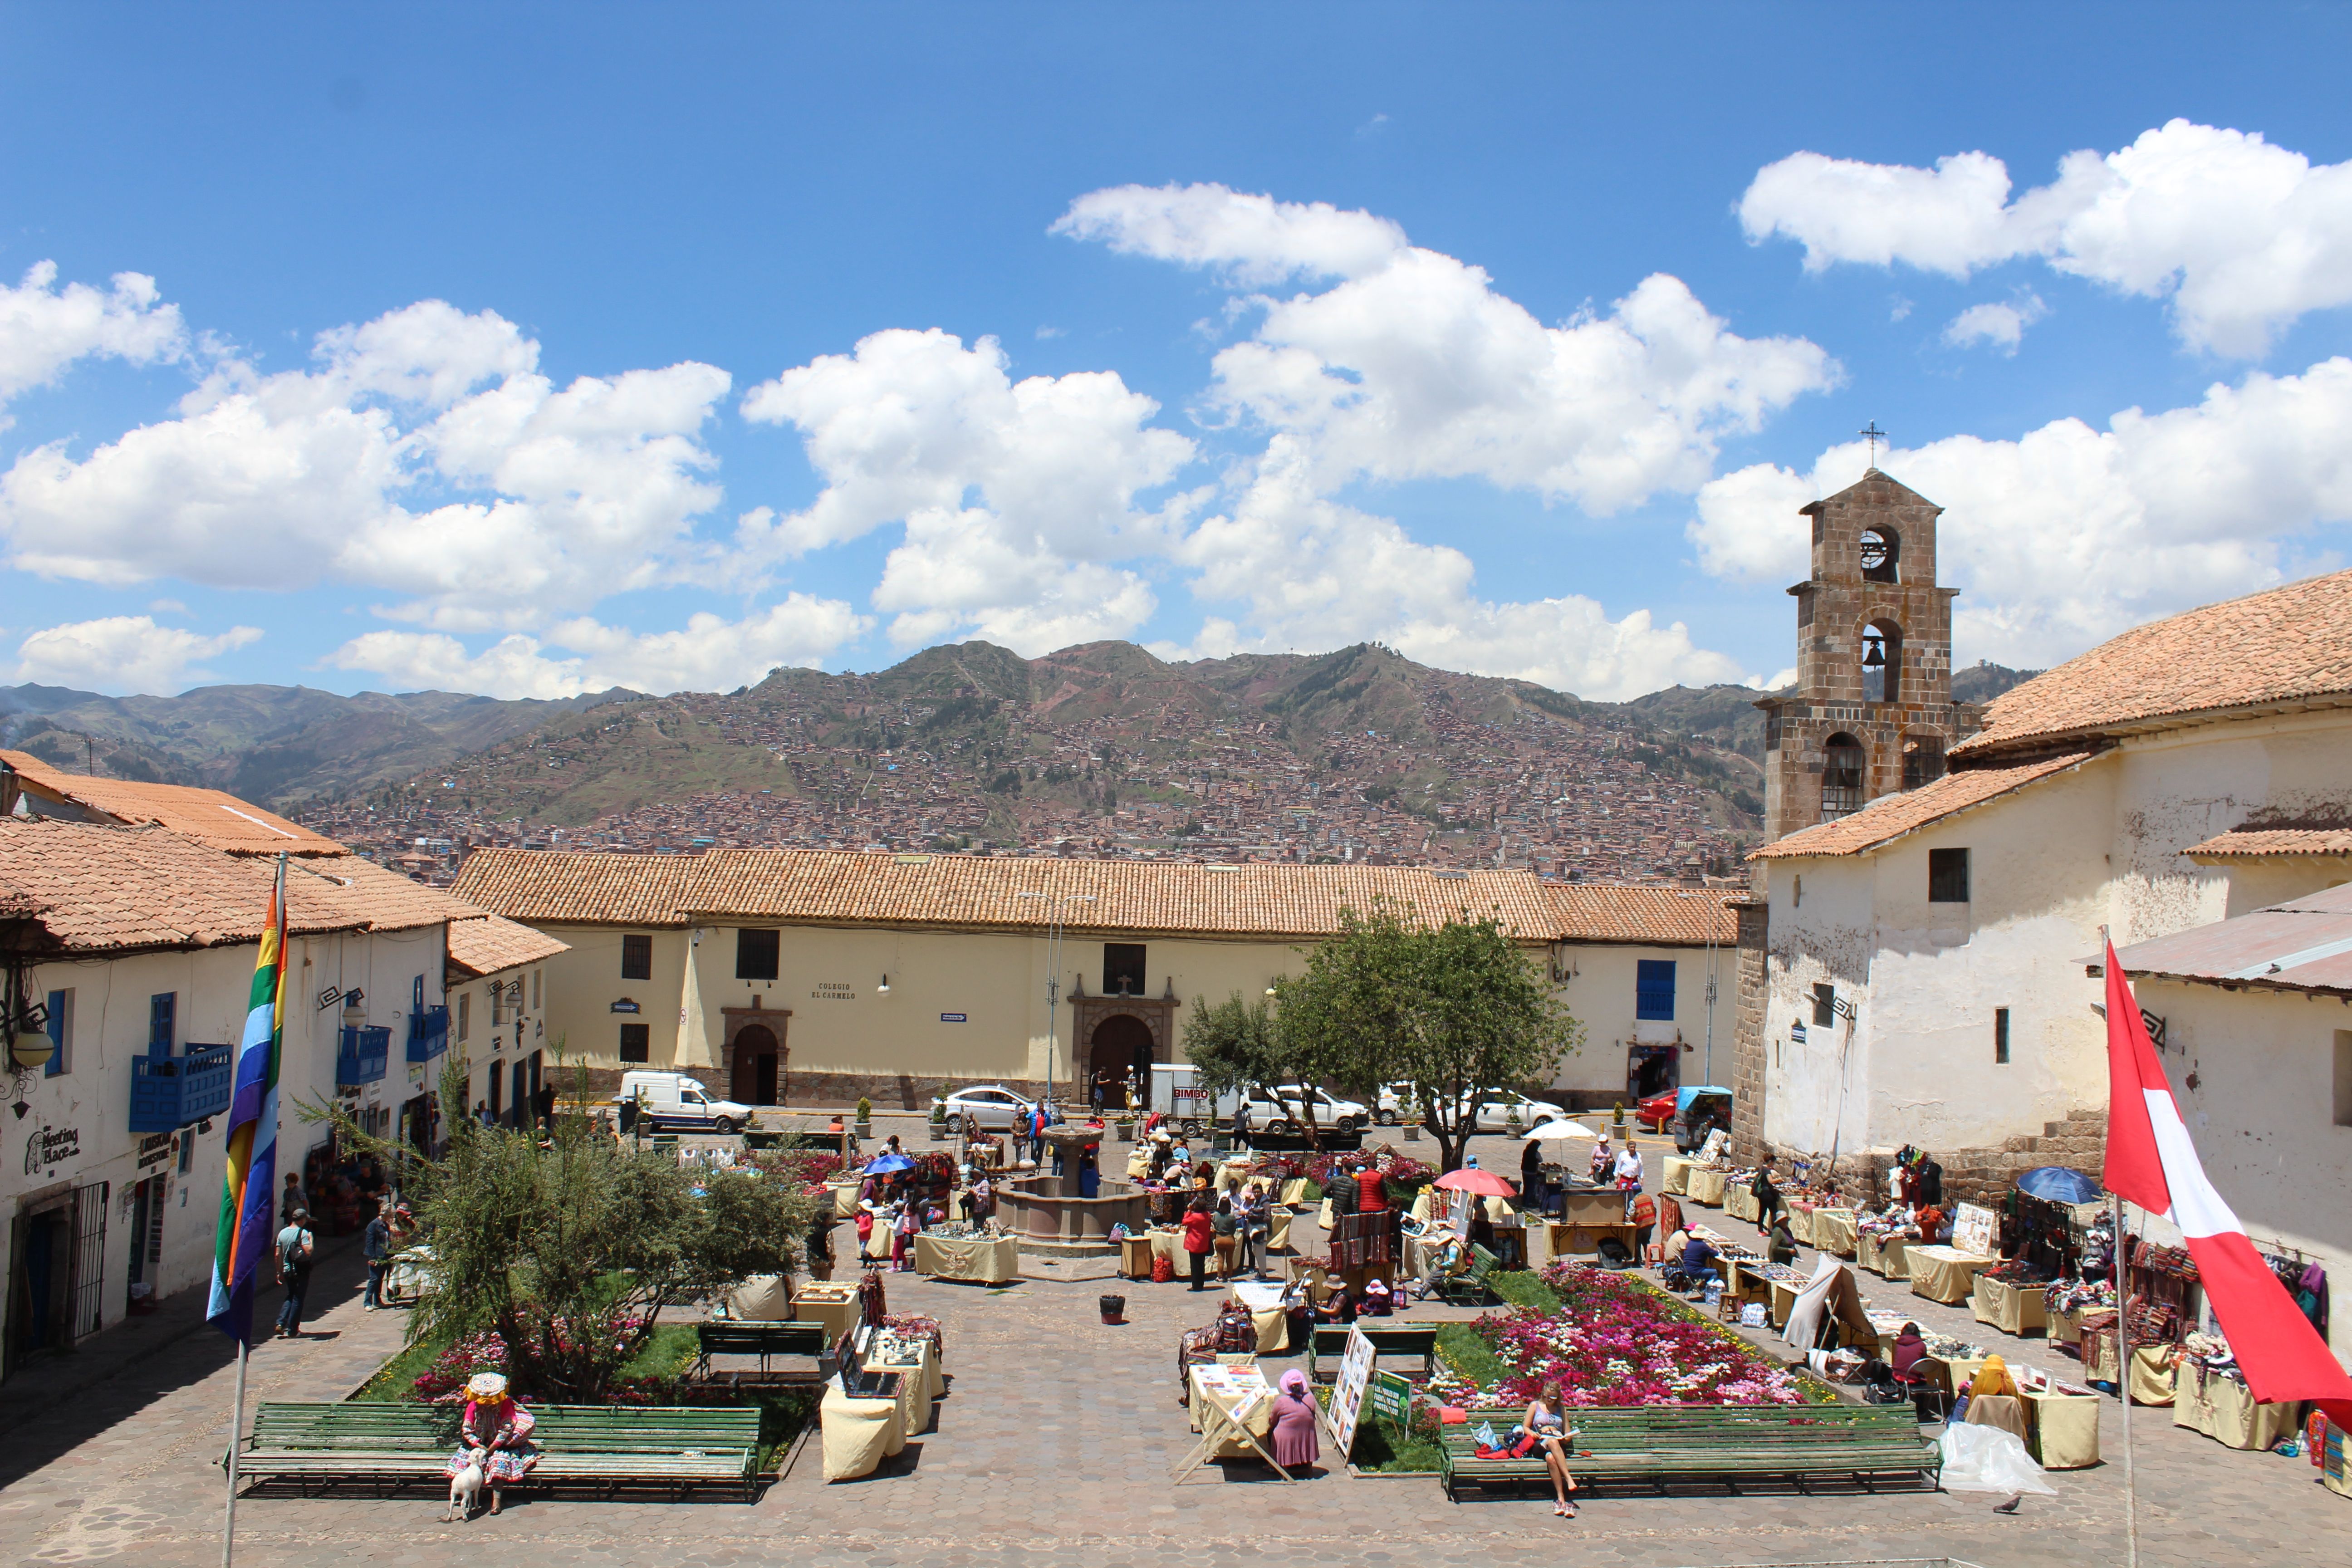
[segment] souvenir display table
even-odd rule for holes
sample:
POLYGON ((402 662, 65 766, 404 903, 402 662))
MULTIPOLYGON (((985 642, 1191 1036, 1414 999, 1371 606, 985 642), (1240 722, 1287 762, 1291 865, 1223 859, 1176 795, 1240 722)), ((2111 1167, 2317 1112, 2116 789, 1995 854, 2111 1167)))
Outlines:
POLYGON ((1746 1182, 1730 1181, 1721 1188, 1721 1203, 1727 1216, 1761 1225, 1761 1207, 1746 1182))
POLYGON ((2179 1363, 2174 1386, 2173 1425, 2196 1430, 2232 1448, 2250 1450, 2270 1449, 2296 1434, 2297 1404, 2258 1404, 2246 1387, 2233 1377, 2206 1372, 2191 1358, 2179 1363))
POLYGON ((824 1323, 828 1342, 835 1342, 859 1321, 858 1287, 855 1281, 839 1283, 813 1282, 803 1286, 793 1296, 790 1321, 824 1323))
POLYGON ((1797 1299, 1808 1283, 1809 1276, 1789 1266, 1769 1264, 1754 1258, 1731 1259, 1727 1292, 1735 1291, 1739 1301, 1768 1301, 1770 1320, 1775 1328, 1785 1327, 1797 1299))
POLYGON ((966 1235, 955 1236, 922 1232, 914 1238, 913 1261, 916 1272, 930 1278, 973 1280, 998 1285, 1017 1279, 1022 1276, 1016 1240, 1011 1236, 966 1235))
POLYGON ((1308 1202, 1307 1194, 1309 1184, 1307 1178, 1302 1176, 1285 1179, 1280 1185, 1277 1196, 1280 1203, 1289 1205, 1303 1205, 1308 1202))
POLYGON ((1819 1249, 1842 1258, 1854 1258, 1857 1250, 1854 1210, 1841 1208, 1823 1208, 1816 1211, 1813 1216, 1813 1245, 1819 1249))
POLYGON ((1819 1208, 1813 1199, 1783 1194, 1788 1204, 1790 1219, 1789 1228, 1793 1238, 1802 1246, 1818 1247, 1814 1228, 1814 1219, 1819 1208))
POLYGON ((2008 1333, 2021 1336, 2046 1329, 2045 1284, 2005 1281, 1988 1273, 1978 1276, 1969 1301, 1977 1321, 1990 1324, 2008 1333))
POLYGON ((726 1296, 721 1303, 722 1316, 754 1321, 792 1321, 794 1310, 785 1277, 779 1275, 755 1275, 747 1279, 726 1296))
POLYGON ((1172 1479, 1180 1481, 1210 1459, 1255 1457, 1270 1466, 1286 1483, 1295 1478, 1275 1463, 1272 1456, 1273 1392, 1261 1370, 1253 1365, 1196 1364, 1188 1369, 1192 1427, 1202 1436, 1174 1470, 1172 1479))
POLYGON ((1906 1249, 1911 1291, 1916 1295, 1953 1306, 1969 1300, 1974 1290, 1977 1274, 2000 1263, 2000 1258, 1972 1255, 1947 1246, 1921 1246, 1906 1249))
POLYGON ((1906 1259, 1907 1238, 1874 1231, 1863 1231, 1856 1237, 1856 1259, 1858 1266, 1892 1281, 1903 1281, 1908 1279, 1908 1267, 1906 1259))
POLYGON ((1256 1339, 1257 1354, 1279 1354, 1288 1348, 1288 1310, 1283 1298, 1284 1285, 1259 1281, 1236 1281, 1228 1288, 1228 1296, 1250 1310, 1256 1339))
POLYGON ((1726 1172, 1694 1165, 1687 1174, 1687 1195, 1692 1202, 1713 1207, 1724 1206, 1726 1200, 1726 1172))
POLYGON ((1286 1202, 1270 1205, 1267 1212, 1268 1235, 1265 1246, 1267 1250, 1287 1250, 1291 1246, 1289 1234, 1297 1212, 1286 1202))
POLYGON ((832 1194, 836 1216, 845 1218, 854 1215, 858 1206, 857 1194, 863 1184, 863 1177, 826 1183, 832 1194))
POLYGON ((2047 1470, 2087 1468, 2100 1463, 2099 1430, 2101 1399, 2090 1392, 2068 1392, 2054 1384, 2041 1390, 2020 1390, 2027 1415, 2030 1449, 2047 1470))
POLYGON ((866 1371, 898 1373, 898 1385, 895 1398, 854 1398, 845 1394, 839 1379, 831 1380, 819 1406, 824 1478, 827 1482, 871 1475, 884 1458, 901 1453, 908 1439, 924 1432, 930 1423, 938 1394, 944 1390, 944 1373, 931 1342, 877 1333, 869 1343, 864 1363, 866 1371))
POLYGON ((1686 1194, 1689 1176, 1696 1163, 1688 1156, 1668 1155, 1662 1160, 1661 1191, 1666 1194, 1682 1195, 1686 1194))

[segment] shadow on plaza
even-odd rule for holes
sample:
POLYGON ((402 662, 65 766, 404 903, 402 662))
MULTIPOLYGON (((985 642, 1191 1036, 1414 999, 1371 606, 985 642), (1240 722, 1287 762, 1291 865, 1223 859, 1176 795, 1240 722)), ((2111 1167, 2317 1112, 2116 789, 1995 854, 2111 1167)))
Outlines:
MULTIPOLYGON (((0 1385, 0 1429, 8 1435, 0 1447, 0 1489, 13 1484, 118 1426, 134 1422, 153 1405, 234 1364, 236 1344, 205 1322, 207 1289, 200 1284, 164 1299, 153 1315, 131 1318, 73 1349, 38 1355, 0 1385)), ((359 1297, 364 1285, 364 1269, 352 1237, 329 1249, 314 1271, 305 1316, 313 1321, 359 1297)), ((306 1335, 302 1340, 257 1347, 257 1358, 300 1355, 309 1344, 331 1345, 337 1334, 306 1335)), ((282 1293, 273 1286, 256 1300, 256 1329, 268 1332, 283 1300, 282 1293)), ((225 1383, 216 1420, 225 1454, 229 1418, 230 1385, 225 1383)), ((249 1380, 247 1418, 257 1401, 249 1380)))

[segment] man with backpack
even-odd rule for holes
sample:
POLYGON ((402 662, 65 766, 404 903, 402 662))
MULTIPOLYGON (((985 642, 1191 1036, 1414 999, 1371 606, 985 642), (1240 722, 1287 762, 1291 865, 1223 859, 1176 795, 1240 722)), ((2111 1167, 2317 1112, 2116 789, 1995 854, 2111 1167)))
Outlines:
POLYGON ((281 1337, 299 1337, 299 1323, 315 1255, 315 1237, 309 1228, 310 1214, 306 1207, 294 1207, 289 1222, 276 1237, 279 1282, 287 1292, 276 1323, 281 1337))
POLYGON ((376 1310, 383 1305, 382 1291, 392 1252, 391 1229, 384 1205, 379 1203, 377 1210, 365 1228, 362 1237, 362 1255, 368 1269, 368 1279, 363 1300, 364 1310, 376 1310))

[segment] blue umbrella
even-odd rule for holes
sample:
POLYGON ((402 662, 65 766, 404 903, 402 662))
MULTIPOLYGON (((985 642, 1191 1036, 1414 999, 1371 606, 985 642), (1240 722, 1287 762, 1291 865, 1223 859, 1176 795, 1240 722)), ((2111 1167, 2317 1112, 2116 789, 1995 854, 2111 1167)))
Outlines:
POLYGON ((2025 1173, 2016 1180, 2017 1189, 2044 1201, 2075 1204, 2094 1201, 2105 1195, 2100 1184, 2078 1172, 2062 1167, 2040 1167, 2025 1173))
POLYGON ((871 1174, 887 1173, 914 1168, 915 1161, 902 1153, 885 1152, 871 1159, 865 1167, 866 1173, 871 1174))

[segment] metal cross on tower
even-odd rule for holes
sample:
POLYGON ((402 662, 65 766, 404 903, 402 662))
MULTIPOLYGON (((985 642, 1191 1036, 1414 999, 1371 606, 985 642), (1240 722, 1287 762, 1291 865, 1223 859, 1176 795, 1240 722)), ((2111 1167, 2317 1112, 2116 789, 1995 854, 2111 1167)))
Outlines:
POLYGON ((1886 433, 1878 429, 1874 419, 1871 423, 1857 434, 1866 438, 1869 444, 1869 467, 1875 468, 1875 446, 1877 441, 1887 438, 1886 433))

